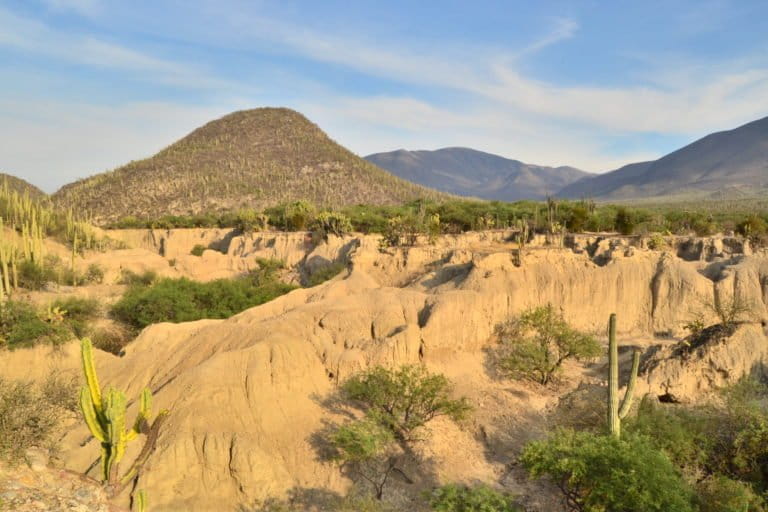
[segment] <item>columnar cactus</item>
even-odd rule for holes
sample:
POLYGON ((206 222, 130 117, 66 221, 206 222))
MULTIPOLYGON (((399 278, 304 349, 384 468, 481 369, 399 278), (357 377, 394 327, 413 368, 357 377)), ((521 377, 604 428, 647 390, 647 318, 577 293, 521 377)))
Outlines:
POLYGON ((636 349, 633 354, 632 368, 624 399, 619 404, 618 387, 619 376, 618 365, 618 347, 616 339, 616 313, 611 313, 609 320, 609 325, 608 329, 609 339, 609 348, 608 352, 609 366, 608 391, 608 425, 610 433, 617 438, 620 437, 621 427, 621 422, 628 414, 631 408, 636 383, 640 360, 640 350, 636 349))
POLYGON ((518 265, 522 266, 524 257, 525 247, 530 235, 529 225, 526 219, 520 219, 516 221, 515 226, 519 232, 516 235, 516 240, 518 244, 518 265))
POLYGON ((152 393, 149 389, 144 389, 140 397, 140 405, 138 414, 130 430, 126 430, 126 415, 127 401, 125 393, 110 387, 103 396, 98 380, 93 359, 93 350, 91 342, 87 337, 81 341, 81 351, 83 370, 87 385, 82 388, 80 394, 80 406, 86 423, 92 435, 101 442, 102 479, 115 495, 136 476, 154 448, 161 426, 169 411, 161 411, 151 425, 150 422, 152 393), (126 473, 119 477, 118 466, 125 453, 127 443, 137 438, 139 434, 147 434, 147 439, 141 452, 126 473))

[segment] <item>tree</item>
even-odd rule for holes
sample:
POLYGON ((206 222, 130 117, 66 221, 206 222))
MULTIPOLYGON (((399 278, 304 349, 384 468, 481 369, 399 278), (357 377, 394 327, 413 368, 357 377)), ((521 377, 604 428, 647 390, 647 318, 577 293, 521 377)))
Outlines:
POLYGON ((635 229, 636 223, 636 218, 632 211, 624 207, 619 207, 616 214, 615 225, 617 231, 623 235, 631 235, 635 229))
POLYGON ((530 442, 524 449, 520 461, 533 478, 548 477, 563 493, 567 510, 579 512, 600 512, 611 511, 634 512, 692 512, 692 493, 666 455, 652 447, 648 439, 640 436, 627 436, 623 439, 607 436, 569 430, 559 430, 546 440, 530 442))
POLYGON ((451 399, 451 385, 445 376, 430 374, 420 365, 408 365, 395 370, 380 367, 376 367, 351 377, 341 388, 344 397, 355 402, 364 412, 364 417, 337 428, 330 435, 330 442, 335 451, 333 458, 356 477, 365 481, 373 487, 377 499, 382 499, 384 488, 394 473, 399 473, 406 481, 410 481, 401 468, 402 463, 407 458, 415 459, 411 445, 419 440, 418 433, 427 423, 440 416, 445 416, 455 421, 463 419, 471 410, 466 398, 451 399))
POLYGON ((550 383, 559 370, 564 361, 570 358, 585 359, 599 356, 601 352, 600 346, 594 337, 572 328, 551 305, 525 311, 518 319, 500 326, 497 331, 502 346, 498 360, 500 368, 511 376, 517 378, 527 378, 538 382, 543 385, 550 383))

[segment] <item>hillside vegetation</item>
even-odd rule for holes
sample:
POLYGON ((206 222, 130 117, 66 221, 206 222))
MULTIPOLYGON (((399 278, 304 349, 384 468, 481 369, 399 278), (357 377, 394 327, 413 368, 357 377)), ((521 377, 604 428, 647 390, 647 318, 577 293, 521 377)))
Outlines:
POLYGON ((397 178, 360 158, 330 139, 322 130, 295 111, 278 108, 263 108, 232 113, 205 125, 152 157, 65 186, 53 196, 57 204, 89 212, 97 222, 113 221, 125 216, 154 217, 171 214, 180 215, 229 210, 243 207, 262 208, 293 200, 307 199, 317 204, 330 207, 361 203, 376 204, 391 204, 421 197, 438 198, 441 194, 397 178))
POLYGON ((34 185, 22 179, 12 175, 0 172, 0 184, 6 185, 10 190, 14 191, 23 196, 26 192, 32 199, 39 199, 47 196, 41 189, 40 189, 34 185))

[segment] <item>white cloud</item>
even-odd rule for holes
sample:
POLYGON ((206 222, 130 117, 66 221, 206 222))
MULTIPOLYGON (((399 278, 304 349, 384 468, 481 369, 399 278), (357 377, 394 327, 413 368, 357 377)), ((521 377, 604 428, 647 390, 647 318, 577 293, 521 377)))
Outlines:
POLYGON ((130 48, 87 36, 54 30, 41 22, 16 15, 10 11, 0 8, 0 25, 3 29, 0 33, 0 45, 12 48, 16 50, 54 58, 64 61, 93 67, 126 71, 139 80, 193 89, 207 89, 228 90, 242 86, 218 78, 196 66, 156 57, 130 48))

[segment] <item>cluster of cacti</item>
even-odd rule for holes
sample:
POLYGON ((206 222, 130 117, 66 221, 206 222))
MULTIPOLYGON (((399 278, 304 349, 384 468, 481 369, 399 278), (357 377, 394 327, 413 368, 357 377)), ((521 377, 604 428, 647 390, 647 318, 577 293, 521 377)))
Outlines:
POLYGON ((514 226, 516 229, 515 239, 518 245, 517 262, 518 266, 523 264, 525 248, 530 236, 530 228, 526 219, 519 219, 514 222, 514 226))
POLYGON ((136 477, 153 450, 159 434, 160 427, 168 414, 167 410, 160 412, 152 423, 150 421, 152 394, 148 388, 141 393, 139 411, 131 429, 126 429, 126 419, 127 399, 123 392, 110 387, 103 395, 98 382, 93 357, 92 342, 87 337, 81 341, 81 353, 83 370, 87 385, 82 388, 80 394, 80 406, 86 423, 91 433, 101 444, 102 479, 112 494, 116 495, 130 482, 136 477), (127 443, 137 438, 140 434, 146 434, 147 438, 141 452, 126 472, 120 475, 119 465, 125 453, 127 443))
POLYGON ((5 236, 3 220, 0 217, 0 271, 2 275, 0 277, 0 300, 11 295, 14 289, 18 287, 18 274, 17 263, 19 259, 19 252, 14 242, 5 236))
POLYGON ((608 391, 608 416, 607 420, 609 432, 616 437, 620 437, 621 429, 621 421, 629 414, 631 407, 639 368, 640 358, 640 350, 636 348, 633 354, 632 367, 628 384, 623 400, 619 401, 618 386, 619 377, 618 364, 618 347, 616 339, 616 313, 610 315, 608 328, 609 346, 608 352, 609 366, 608 391))

